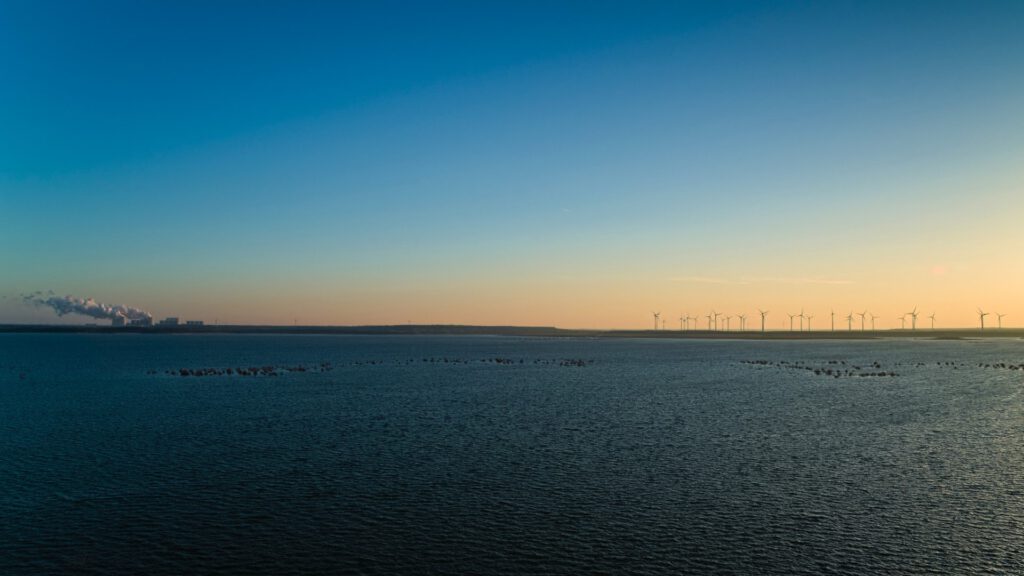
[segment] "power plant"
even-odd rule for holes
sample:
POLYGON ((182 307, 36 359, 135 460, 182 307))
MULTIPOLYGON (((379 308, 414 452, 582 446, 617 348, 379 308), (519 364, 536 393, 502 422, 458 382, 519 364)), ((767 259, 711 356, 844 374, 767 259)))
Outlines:
MULTIPOLYGON (((39 291, 21 297, 26 304, 51 308, 59 316, 64 316, 70 314, 76 314, 97 319, 109 319, 112 327, 146 327, 173 328, 181 325, 178 317, 169 317, 154 324, 153 315, 142 309, 124 305, 110 305, 101 303, 91 298, 78 298, 70 295, 64 296, 56 296, 52 291, 45 293, 39 291)), ((200 320, 190 320, 185 322, 185 326, 192 327, 199 327, 205 324, 200 320)))

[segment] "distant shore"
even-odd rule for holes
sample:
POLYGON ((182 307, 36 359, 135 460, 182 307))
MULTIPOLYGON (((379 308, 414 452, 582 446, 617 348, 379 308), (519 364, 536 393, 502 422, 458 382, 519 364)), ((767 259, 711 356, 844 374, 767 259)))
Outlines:
POLYGON ((101 334, 283 334, 386 335, 481 335, 535 337, 616 338, 787 340, 851 340, 893 338, 946 339, 981 338, 1024 338, 1024 328, 953 329, 931 329, 790 331, 780 330, 762 332, 753 330, 739 331, 677 330, 606 330, 564 329, 551 327, 437 325, 349 326, 276 326, 228 325, 128 327, 65 325, 0 324, 0 333, 78 333, 101 334))

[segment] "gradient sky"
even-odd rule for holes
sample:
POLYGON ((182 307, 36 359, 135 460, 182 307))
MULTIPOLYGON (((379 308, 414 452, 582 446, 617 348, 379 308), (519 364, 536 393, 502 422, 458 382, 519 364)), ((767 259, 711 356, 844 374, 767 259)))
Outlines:
POLYGON ((112 3, 0 1, 0 322, 55 322, 53 313, 23 305, 18 294, 47 290, 219 323, 342 324, 445 323, 647 328, 656 309, 677 326, 680 313, 772 311, 768 327, 779 328, 801 307, 816 314, 814 327, 826 327, 829 311, 871 310, 885 328, 915 305, 945 325, 976 325, 975 307, 1007 313, 1006 325, 1024 325, 1024 2, 479 2, 447 3, 137 2, 112 3))

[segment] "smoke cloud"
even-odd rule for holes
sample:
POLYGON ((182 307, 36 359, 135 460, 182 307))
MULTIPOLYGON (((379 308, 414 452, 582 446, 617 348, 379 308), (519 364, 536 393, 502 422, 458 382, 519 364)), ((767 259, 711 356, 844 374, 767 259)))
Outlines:
POLYGON ((33 305, 52 308, 60 317, 69 314, 77 314, 99 319, 108 319, 112 320, 119 317, 129 320, 151 319, 152 315, 144 310, 124 305, 111 305, 100 303, 91 298, 77 298, 69 295, 58 297, 51 291, 45 293, 39 291, 22 297, 25 302, 33 305))

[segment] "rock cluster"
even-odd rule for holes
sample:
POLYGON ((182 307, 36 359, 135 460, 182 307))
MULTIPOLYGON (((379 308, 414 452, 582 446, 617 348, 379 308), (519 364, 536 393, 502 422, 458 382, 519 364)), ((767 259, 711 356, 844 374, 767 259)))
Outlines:
MULTIPOLYGON (((165 370, 164 374, 168 375, 186 377, 227 376, 277 376, 281 374, 295 372, 327 372, 334 368, 329 361, 315 365, 287 365, 283 366, 267 365, 243 367, 212 368, 208 367, 202 368, 181 368, 174 370, 165 370)), ((152 375, 159 373, 155 370, 150 370, 146 373, 152 375)))
POLYGON ((896 377, 900 374, 890 370, 884 370, 879 362, 875 361, 865 366, 850 364, 843 360, 828 360, 818 364, 808 363, 803 361, 741 360, 742 364, 752 365, 762 367, 772 367, 780 369, 806 371, 815 375, 835 378, 864 377, 896 377))
MULTIPOLYGON (((594 363, 594 360, 569 358, 565 359, 538 358, 529 360, 522 358, 493 357, 473 359, 444 357, 422 357, 395 361, 377 360, 358 360, 336 365, 328 361, 313 365, 266 365, 242 367, 213 368, 209 367, 195 368, 181 368, 162 371, 163 375, 185 377, 236 376, 248 376, 271 377, 294 372, 328 372, 338 367, 400 365, 409 365, 426 363, 435 364, 453 364, 460 365, 483 364, 510 366, 527 364, 545 366, 575 367, 580 368, 594 363)), ((156 370, 147 370, 147 374, 156 375, 162 373, 156 370)))

